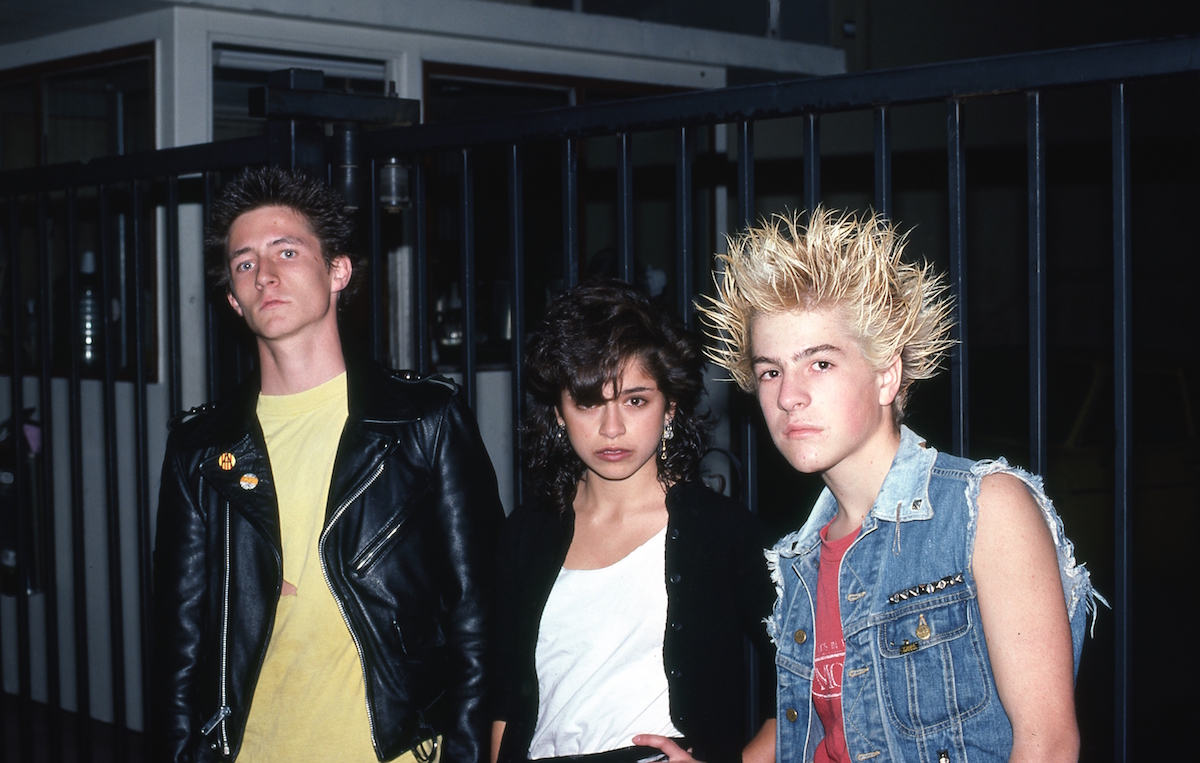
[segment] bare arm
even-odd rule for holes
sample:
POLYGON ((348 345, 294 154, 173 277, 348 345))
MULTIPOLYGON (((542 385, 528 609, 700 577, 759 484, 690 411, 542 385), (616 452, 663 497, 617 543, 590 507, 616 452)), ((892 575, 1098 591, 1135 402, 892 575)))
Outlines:
MULTIPOLYGON (((775 763, 775 742, 776 720, 772 718, 764 722, 760 730, 744 749, 742 757, 743 763, 775 763)), ((692 756, 690 750, 684 750, 672 739, 664 736, 648 734, 642 734, 632 737, 633 745, 653 747, 662 751, 672 763, 687 763, 696 760, 692 756)))
POLYGON ((491 747, 490 758, 491 763, 496 763, 499 754, 500 746, 506 726, 506 721, 494 721, 492 725, 491 747))
POLYGON ((979 500, 979 517, 973 564, 984 631, 999 697, 1013 727, 1013 745, 1010 761, 1078 761, 1079 737, 1075 713, 1072 640, 1054 544, 1043 514, 1023 482, 1011 475, 995 474, 983 479, 979 500))

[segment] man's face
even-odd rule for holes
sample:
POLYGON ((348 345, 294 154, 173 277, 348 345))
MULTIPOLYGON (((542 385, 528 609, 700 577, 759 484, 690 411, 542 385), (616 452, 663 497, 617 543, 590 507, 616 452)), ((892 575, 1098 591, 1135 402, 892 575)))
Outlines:
POLYGON ((347 256, 339 255, 328 267, 320 249, 320 244, 305 218, 288 207, 266 206, 244 213, 235 220, 229 232, 228 263, 230 275, 228 298, 233 309, 245 319, 250 329, 262 341, 280 340, 328 327, 327 321, 336 326, 336 295, 349 281, 351 267, 347 256))
POLYGON ((751 352, 759 402, 775 445, 794 468, 803 473, 832 473, 840 468, 853 468, 871 455, 871 443, 894 430, 890 405, 898 389, 899 358, 886 371, 876 372, 866 361, 860 347, 839 311, 829 309, 813 311, 798 311, 757 315, 751 322, 751 352))

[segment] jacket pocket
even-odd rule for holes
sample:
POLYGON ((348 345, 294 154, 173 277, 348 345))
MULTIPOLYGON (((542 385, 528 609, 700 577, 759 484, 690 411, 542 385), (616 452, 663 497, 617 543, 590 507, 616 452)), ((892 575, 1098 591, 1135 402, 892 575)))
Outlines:
POLYGON ((410 507, 405 506, 380 530, 350 562, 350 568, 355 575, 362 576, 368 574, 373 567, 402 539, 407 532, 412 514, 410 507))
POLYGON ((393 625, 400 640, 401 648, 404 654, 411 657, 420 656, 434 649, 443 648, 446 644, 446 638, 442 629, 436 619, 431 617, 422 617, 404 621, 394 621, 393 625))
POLYGON ((927 734, 975 715, 985 707, 992 693, 989 663, 974 598, 956 597, 950 600, 929 600, 919 608, 906 609, 878 626, 878 646, 883 675, 882 694, 889 717, 901 731, 914 736, 927 734))

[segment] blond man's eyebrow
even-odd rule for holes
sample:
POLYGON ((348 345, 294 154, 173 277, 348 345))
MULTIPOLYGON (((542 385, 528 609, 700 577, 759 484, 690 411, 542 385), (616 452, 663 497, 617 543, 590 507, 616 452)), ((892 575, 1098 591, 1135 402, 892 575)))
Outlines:
MULTIPOLYGON (((838 345, 828 344, 821 344, 799 350, 791 356, 791 360, 802 360, 817 354, 827 352, 831 352, 841 354, 845 352, 838 345)), ((751 360, 751 365, 766 364, 773 364, 778 365, 779 361, 772 357, 762 356, 754 356, 751 360)))

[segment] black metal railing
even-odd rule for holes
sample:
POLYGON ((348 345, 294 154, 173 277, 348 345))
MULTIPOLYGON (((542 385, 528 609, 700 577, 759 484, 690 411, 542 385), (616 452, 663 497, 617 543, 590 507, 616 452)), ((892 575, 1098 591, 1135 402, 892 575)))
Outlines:
MULTIPOLYGON (((693 326, 695 300, 710 288, 711 255, 723 235, 784 206, 810 208, 818 202, 866 206, 924 228, 957 298, 958 340, 946 387, 932 387, 932 427, 953 452, 967 454, 990 430, 982 419, 996 396, 985 375, 969 375, 997 349, 976 337, 992 283, 973 281, 972 269, 1008 264, 1025 279, 1021 354, 1029 414, 1019 449, 1036 471, 1054 475, 1052 422, 1063 401, 1052 397, 1053 270, 1060 224, 1049 199, 1070 181, 1050 171, 1059 155, 1085 157, 1069 167, 1095 183, 1096 156, 1111 167, 1108 201, 1070 219, 1071 227, 1111 230, 1111 263, 1101 280, 1111 286, 1112 337, 1092 354, 1106 362, 1113 385, 1106 509, 1071 521, 1102 525, 1104 559, 1092 559, 1115 611, 1096 631, 1110 642, 1081 673, 1080 717, 1105 743, 1084 755, 1113 760, 1130 759, 1134 468, 1133 351, 1135 191, 1143 147, 1132 126, 1151 121, 1170 146, 1195 142, 1196 120, 1176 115, 1165 126, 1130 91, 1166 87, 1172 107, 1195 97, 1200 39, 1180 39, 1061 51, 662 96, 511 116, 363 132, 358 140, 364 202, 358 215, 372 283, 357 316, 363 350, 383 360, 457 373, 474 408, 504 407, 510 427, 488 444, 498 463, 511 464, 511 505, 524 498, 515 426, 522 413, 522 343, 545 295, 599 271, 634 281, 654 262, 667 281, 662 293, 693 326), (969 170, 980 166, 985 188, 1017 183, 1024 243, 980 255, 973 221, 985 219, 969 170), (994 102, 1019 114, 1020 135, 969 141, 965 115, 994 102), (409 171, 411 208, 398 216, 380 212, 379 170, 398 159, 409 171), (1057 120, 1046 116, 1052 99, 1107 99, 1104 123, 1089 122, 1087 108, 1057 120), (763 154, 762 128, 772 121, 787 125, 799 149, 763 154), (482 403, 488 374, 504 377, 503 403, 482 403), (868 126, 858 141, 844 128, 860 115, 868 126)), ((266 137, 0 173, 0 229, 8 347, 0 354, 10 415, 13 487, 2 517, 7 596, 0 600, 0 651, 16 654, 17 677, 3 676, 18 718, 16 739, 0 738, 0 756, 90 759, 91 734, 111 734, 120 760, 136 754, 140 712, 151 642, 147 614, 155 483, 168 415, 186 405, 184 379, 204 378, 204 392, 215 397, 244 372, 247 354, 231 344, 232 322, 210 293, 202 322, 187 322, 180 285, 202 256, 198 231, 180 219, 206 209, 225 173, 280 156, 266 137), (95 366, 84 351, 81 259, 86 235, 96 248, 103 359, 95 366), (36 410, 40 441, 20 436, 30 407, 36 410)), ((738 457, 737 491, 749 506, 781 524, 793 519, 778 504, 793 488, 761 443, 752 402, 733 394, 723 444, 738 457)), ((1195 194, 1194 172, 1185 172, 1185 193, 1195 194)))

